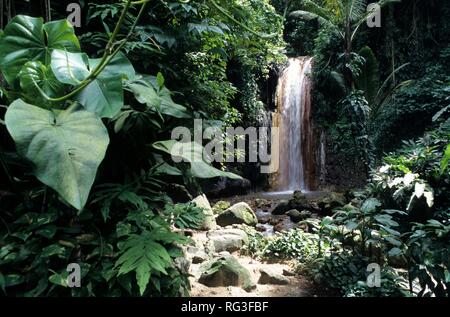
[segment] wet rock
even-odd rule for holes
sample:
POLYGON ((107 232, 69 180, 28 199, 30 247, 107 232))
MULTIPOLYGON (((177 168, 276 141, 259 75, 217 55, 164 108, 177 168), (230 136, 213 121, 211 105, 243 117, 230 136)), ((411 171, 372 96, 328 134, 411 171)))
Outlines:
POLYGON ((271 205, 271 202, 268 200, 260 198, 256 198, 254 202, 256 208, 263 210, 267 210, 270 209, 271 205))
POLYGON ((304 209, 308 210, 311 208, 310 204, 307 199, 305 195, 305 194, 300 191, 295 191, 291 200, 289 200, 288 205, 289 209, 306 210, 304 209))
POLYGON ((292 209, 286 213, 290 218, 293 222, 298 222, 302 220, 300 211, 299 211, 296 209, 292 209))
POLYGON ((177 269, 181 272, 185 274, 188 274, 190 269, 191 261, 184 257, 179 257, 174 259, 174 264, 177 269))
POLYGON ((217 216, 216 220, 217 224, 223 227, 234 224, 245 224, 251 226, 255 226, 258 222, 256 215, 247 203, 241 202, 232 206, 219 215, 217 216))
POLYGON ((328 215, 332 213, 333 209, 340 207, 343 207, 346 203, 343 196, 336 193, 330 193, 329 195, 318 202, 318 205, 320 209, 322 214, 328 215))
POLYGON ((299 211, 295 209, 288 211, 287 214, 293 222, 299 222, 311 217, 312 213, 308 210, 299 211))
POLYGON ((232 286, 238 286, 247 291, 250 291, 256 287, 255 283, 251 280, 251 276, 249 271, 237 261, 237 259, 232 256, 228 256, 215 259, 206 263, 201 269, 201 275, 198 282, 209 287, 232 286))
POLYGON ((289 210, 293 208, 289 208, 289 203, 286 201, 282 201, 272 210, 272 214, 277 215, 282 215, 284 214, 289 210))
POLYGON ((258 279, 258 284, 265 284, 284 285, 289 284, 289 279, 281 274, 280 274, 273 269, 271 268, 261 268, 260 271, 261 274, 259 280, 258 279))
POLYGON ((214 214, 218 215, 219 214, 220 214, 231 206, 230 202, 224 201, 218 201, 212 208, 214 214))
POLYGON ((216 228, 217 226, 214 214, 209 202, 206 196, 205 195, 201 195, 192 200, 192 201, 197 207, 202 208, 204 213, 205 217, 204 221, 201 227, 202 230, 211 230, 216 228))
POLYGON ((212 231, 207 234, 207 236, 210 240, 211 248, 214 252, 218 253, 222 251, 226 251, 233 252, 241 249, 244 245, 248 243, 248 237, 246 233, 242 230, 238 229, 221 229, 219 230, 212 231))

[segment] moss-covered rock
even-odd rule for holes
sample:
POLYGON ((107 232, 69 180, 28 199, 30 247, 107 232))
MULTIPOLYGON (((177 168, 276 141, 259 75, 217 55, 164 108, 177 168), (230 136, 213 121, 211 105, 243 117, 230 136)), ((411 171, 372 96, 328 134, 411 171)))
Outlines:
POLYGON ((231 206, 230 202, 224 201, 218 201, 212 208, 214 214, 217 215, 222 213, 231 206))
POLYGON ((232 256, 227 256, 211 260, 204 264, 201 268, 201 275, 198 282, 209 287, 230 286, 235 286, 240 287, 247 291, 254 289, 256 285, 251 278, 250 272, 237 261, 237 259, 232 256))
POLYGON ((249 205, 243 201, 232 206, 224 211, 224 212, 217 216, 216 220, 217 224, 223 227, 234 224, 245 224, 251 226, 255 226, 258 222, 256 215, 249 205))
POLYGON ((205 216, 205 218, 201 227, 202 230, 212 230, 216 228, 217 226, 214 214, 210 204, 206 196, 205 195, 202 195, 198 196, 194 199, 192 201, 196 206, 203 209, 203 212, 205 216))

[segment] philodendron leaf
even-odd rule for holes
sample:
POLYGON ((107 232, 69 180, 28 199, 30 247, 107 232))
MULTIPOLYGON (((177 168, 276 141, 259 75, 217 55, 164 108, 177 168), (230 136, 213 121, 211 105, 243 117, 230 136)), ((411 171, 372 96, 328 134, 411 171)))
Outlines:
MULTIPOLYGON (((113 58, 98 76, 75 97, 88 111, 96 113, 101 117, 111 118, 117 115, 120 111, 124 104, 123 90, 122 85, 122 79, 134 78, 135 74, 134 68, 124 54, 120 53, 113 58)), ((61 50, 53 50, 51 65, 57 79, 64 83, 76 86, 90 76, 99 63, 101 59, 88 59, 87 55, 79 53, 71 53, 61 50)))
POLYGON ((80 102, 84 107, 87 110, 94 113, 103 118, 112 118, 119 113, 124 104, 124 99, 121 76, 119 75, 107 78, 99 77, 93 81, 76 96, 76 100, 80 102))
POLYGON ((56 78, 51 69, 38 61, 33 61, 25 64, 19 74, 20 80, 20 84, 23 94, 29 99, 35 101, 41 99, 43 99, 40 90, 44 93, 49 97, 56 97, 62 92, 63 86, 56 78))
POLYGON ((203 147, 199 144, 195 142, 188 142, 184 143, 173 140, 169 140, 165 141, 160 141, 153 144, 153 147, 169 154, 178 162, 182 161, 190 163, 191 167, 190 171, 194 177, 201 178, 225 177, 233 179, 241 179, 241 176, 229 172, 225 172, 215 168, 206 162, 205 163, 203 152, 203 147))
MULTIPOLYGON (((136 77, 136 73, 134 67, 126 56, 126 55, 121 52, 119 52, 114 58, 110 60, 107 66, 99 75, 100 77, 105 78, 111 77, 119 75, 124 79, 132 80, 136 77)), ((89 66, 91 70, 95 69, 98 65, 102 59, 89 59, 89 66)))
POLYGON ((71 24, 66 20, 60 20, 51 22, 44 24, 42 18, 35 18, 23 15, 19 15, 14 17, 4 30, 4 34, 0 39, 0 50, 1 70, 7 82, 12 84, 25 63, 32 60, 41 62, 45 65, 50 64, 50 57, 53 49, 62 49, 71 52, 79 52, 80 46, 71 24))
POLYGON ((83 53, 72 53, 62 50, 54 50, 51 56, 51 66, 56 77, 60 82, 67 84, 74 85, 78 85, 89 76, 90 72, 88 68, 88 56, 83 53))
POLYGON ((52 112, 26 103, 19 98, 9 106, 5 116, 6 125, 8 130, 15 142, 18 152, 30 160, 35 164, 34 175, 42 182, 57 191, 63 199, 79 210, 83 208, 86 202, 98 168, 104 157, 109 141, 107 129, 96 115, 90 112, 82 110, 76 111, 72 109, 52 112))

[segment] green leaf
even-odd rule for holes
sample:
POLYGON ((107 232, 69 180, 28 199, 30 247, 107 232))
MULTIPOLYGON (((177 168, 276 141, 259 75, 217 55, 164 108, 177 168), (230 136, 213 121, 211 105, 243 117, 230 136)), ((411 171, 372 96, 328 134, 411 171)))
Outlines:
POLYGON ((203 147, 199 144, 195 142, 188 142, 184 143, 173 140, 168 140, 166 141, 160 141, 153 144, 153 147, 157 149, 172 155, 172 157, 179 157, 185 162, 189 162, 191 166, 190 170, 193 176, 199 178, 204 178, 225 177, 233 179, 241 179, 240 176, 233 173, 222 171, 211 166, 203 158, 203 147))
POLYGON ((16 274, 10 274, 5 276, 4 277, 5 283, 5 288, 8 287, 19 285, 25 282, 25 276, 16 274))
POLYGON ((0 271, 0 287, 3 291, 5 295, 6 293, 6 287, 5 289, 6 281, 4 276, 0 271))
POLYGON ((44 248, 43 248, 40 254, 41 257, 45 258, 50 257, 55 255, 59 257, 60 258, 64 259, 66 250, 63 246, 57 244, 53 244, 49 246, 44 248))
POLYGON ((79 52, 80 46, 71 24, 66 20, 61 20, 47 23, 44 25, 42 18, 37 18, 21 15, 17 15, 8 23, 0 40, 0 50, 1 70, 7 82, 12 85, 23 65, 30 61, 39 61, 46 65, 50 64, 50 57, 53 49, 64 49, 70 52, 79 52))
POLYGON ((54 225, 50 225, 45 227, 44 227, 36 231, 36 234, 40 235, 48 239, 52 239, 55 234, 57 230, 57 227, 54 225))
POLYGON ((128 86, 135 96, 136 100, 141 103, 146 105, 153 110, 162 114, 168 115, 177 118, 190 118, 191 116, 187 111, 185 107, 175 103, 170 96, 170 92, 167 88, 163 88, 157 92, 155 88, 150 85, 146 84, 136 83, 128 83, 128 86))
POLYGON ((345 225, 347 229, 351 231, 355 230, 358 226, 358 223, 357 223, 353 221, 350 221, 345 224, 345 225))
POLYGON ((84 206, 95 178, 98 167, 103 159, 109 142, 108 132, 100 119, 93 114, 84 110, 76 111, 72 109, 52 112, 26 103, 19 99, 9 106, 5 116, 7 128, 15 142, 18 152, 30 160, 35 164, 34 175, 42 182, 52 188, 60 194, 62 198, 80 211, 84 206))
POLYGON ((377 207, 381 207, 381 203, 378 199, 374 198, 368 198, 363 204, 361 208, 361 211, 364 213, 371 213, 375 211, 376 211, 377 207))
MULTIPOLYGON (((112 58, 104 69, 99 75, 100 78, 108 78, 120 75, 124 79, 131 80, 136 77, 136 73, 134 68, 132 64, 126 56, 126 55, 120 52, 112 58)), ((101 60, 101 58, 97 59, 89 59, 89 67, 91 71, 97 67, 101 60)))
POLYGON ((157 77, 157 82, 160 88, 162 88, 164 86, 165 80, 163 75, 161 74, 163 73, 158 72, 157 77))
POLYGON ((163 241, 167 243, 172 240, 182 242, 182 238, 176 234, 166 230, 160 229, 155 229, 151 231, 144 231, 141 235, 131 234, 129 238, 119 245, 120 252, 120 256, 116 262, 114 268, 119 268, 118 276, 123 275, 132 271, 136 271, 136 277, 141 295, 143 295, 149 282, 151 275, 158 272, 167 275, 167 269, 173 266, 172 260, 166 249, 159 241, 163 241))
POLYGON ((391 257, 393 257, 401 255, 403 253, 402 250, 396 247, 395 247, 390 250, 389 249, 388 255, 391 257))
POLYGON ((400 247, 402 243, 401 242, 400 240, 390 236, 388 236, 384 237, 385 240, 394 246, 399 247, 400 247))
POLYGON ((40 100, 45 101, 41 93, 41 91, 45 93, 48 97, 54 98, 58 96, 62 92, 63 86, 57 79, 54 74, 51 68, 44 65, 38 61, 32 61, 34 62, 29 62, 24 65, 19 74, 20 80, 20 85, 24 95, 35 102, 36 100, 40 100))
POLYGON ((93 81, 76 96, 76 100, 82 104, 87 111, 94 113, 103 118, 112 118, 119 113, 124 104, 124 97, 122 85, 122 80, 120 75, 108 78, 100 77, 93 81))
POLYGON ((87 54, 81 53, 72 53, 62 50, 54 50, 51 56, 51 67, 57 79, 62 83, 73 85, 78 85, 90 75, 90 72, 87 66, 89 62, 87 54))
POLYGON ((64 287, 68 287, 67 282, 68 273, 60 274, 56 273, 49 277, 49 281, 53 284, 64 287))
MULTIPOLYGON (((135 78, 135 71, 129 60, 121 52, 114 57, 97 77, 76 96, 76 100, 80 102, 88 111, 96 113, 101 117, 111 118, 117 115, 120 111, 124 104, 124 100, 122 84, 122 79, 135 78)), ((61 50, 54 50, 51 63, 53 71, 60 82, 76 86, 91 75, 93 71, 100 63, 101 59, 88 59, 87 55, 79 53, 72 53, 61 50)))
POLYGON ((441 161, 440 166, 441 170, 441 174, 444 174, 448 166, 448 164, 450 160, 450 144, 449 144, 446 149, 444 153, 444 155, 441 161))
POLYGON ((378 214, 380 215, 375 215, 374 218, 377 222, 388 227, 396 227, 399 225, 396 221, 392 220, 392 218, 390 215, 382 214, 378 214))

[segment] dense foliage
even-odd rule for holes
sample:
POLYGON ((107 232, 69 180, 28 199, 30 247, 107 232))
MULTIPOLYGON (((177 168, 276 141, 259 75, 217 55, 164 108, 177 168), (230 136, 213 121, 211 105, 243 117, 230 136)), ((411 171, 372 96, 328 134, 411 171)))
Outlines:
MULTIPOLYGON (((0 288, 8 296, 176 296, 188 294, 189 285, 180 247, 189 240, 175 229, 198 228, 204 220, 202 209, 189 204, 174 204, 188 201, 167 188, 176 188, 187 197, 201 191, 197 178, 240 177, 203 161, 201 144, 186 143, 184 162, 173 165, 167 159, 171 153, 170 130, 179 125, 193 127, 193 118, 202 118, 210 125, 231 124, 246 117, 251 119, 262 105, 258 99, 258 82, 266 77, 271 63, 281 58, 277 51, 281 41, 282 20, 266 0, 246 1, 178 1, 166 2, 98 1, 84 2, 85 23, 76 36, 74 28, 65 20, 50 20, 50 14, 45 15, 47 21, 26 15, 40 10, 34 3, 15 1, 14 8, 6 5, 5 25, 0 39, 3 81, 1 92, 3 103, 0 125, 1 226, 0 233, 0 288), (67 288, 67 263, 81 263, 84 288, 67 288), (249 74, 236 79, 232 74, 241 72, 249 74)), ((54 16, 65 18, 65 6, 54 5, 54 16)))
MULTIPOLYGON (((450 296, 450 81, 450 2, 441 0, 421 1, 380 0, 382 27, 369 28, 365 23, 372 15, 365 0, 256 0, 82 1, 82 27, 75 28, 66 19, 66 1, 0 1, 0 292, 7 296, 189 296, 190 284, 183 247, 192 242, 186 232, 201 229, 206 219, 205 210, 190 201, 224 179, 245 183, 241 176, 254 180, 259 179, 251 164, 212 163, 203 155, 203 144, 190 140, 182 145, 176 162, 170 158, 176 145, 170 134, 179 125, 194 133, 194 119, 202 119, 203 125, 219 129, 227 141, 226 126, 269 126, 274 96, 273 82, 289 56, 311 55, 314 59, 313 122, 326 138, 328 166, 336 175, 324 175, 324 184, 346 189, 346 203, 327 214, 304 220, 299 228, 267 237, 247 227, 249 241, 243 251, 266 261, 296 261, 299 272, 344 296, 450 296), (69 263, 82 263, 82 288, 68 287, 69 263), (380 264, 381 287, 367 286, 368 264, 380 264)), ((218 215, 231 205, 223 201, 212 212, 218 215)), ((232 158, 246 155, 232 152, 232 158)))

